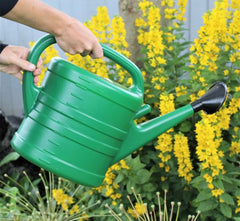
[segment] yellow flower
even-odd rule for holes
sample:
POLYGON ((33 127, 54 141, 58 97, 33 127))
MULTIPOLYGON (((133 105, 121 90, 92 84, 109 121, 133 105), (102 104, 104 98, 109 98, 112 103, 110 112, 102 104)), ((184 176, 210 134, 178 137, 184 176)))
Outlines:
POLYGON ((88 220, 89 219, 89 215, 87 213, 83 213, 85 214, 82 214, 82 216, 79 220, 79 221, 88 220))
POLYGON ((230 153, 230 157, 231 156, 235 154, 239 154, 240 152, 240 141, 232 141, 231 146, 229 149, 230 153))
POLYGON ((161 175, 161 180, 162 182, 166 181, 166 177, 162 176, 161 175))
POLYGON ((213 196, 217 197, 222 195, 224 192, 224 190, 220 189, 215 189, 211 191, 212 195, 213 196))
POLYGON ((79 206, 77 205, 75 205, 70 209, 69 214, 72 215, 76 213, 79 213, 80 211, 79 206))
POLYGON ((162 168, 164 167, 164 163, 160 162, 162 163, 159 163, 159 167, 162 168))
POLYGON ((226 77, 229 73, 229 70, 224 70, 224 74, 226 77))
POLYGON ((187 89, 186 91, 187 87, 180 85, 182 86, 179 86, 175 88, 177 98, 178 97, 184 95, 188 94, 187 93, 187 89))
POLYGON ((146 205, 137 202, 136 204, 135 202, 134 209, 130 208, 128 208, 128 212, 132 217, 137 218, 142 215, 146 213, 147 211, 146 205))
POLYGON ((160 106, 159 108, 162 115, 166 114, 174 110, 175 110, 174 99, 174 98, 173 94, 161 94, 160 97, 160 106))
POLYGON ((240 5, 240 2, 237 0, 231 0, 231 5, 229 6, 233 9, 239 9, 240 5))
POLYGON ((236 208, 235 211, 235 213, 240 213, 240 208, 236 208))
POLYGON ((209 174, 205 174, 203 177, 205 178, 206 182, 210 183, 211 184, 213 180, 213 179, 209 174))
POLYGON ((170 167, 168 166, 165 167, 165 172, 169 172, 170 171, 170 167))
POLYGON ((178 167, 178 173, 180 177, 183 177, 186 181, 190 182, 191 181, 193 176, 192 172, 193 168, 190 158, 190 153, 188 143, 188 138, 181 134, 176 134, 174 137, 175 140, 174 145, 174 153, 177 159, 178 167))
POLYGON ((214 185, 211 183, 209 183, 208 186, 209 189, 214 189, 214 185))
POLYGON ((53 197, 56 201, 59 206, 61 203, 61 206, 64 211, 67 210, 68 210, 69 205, 70 205, 74 203, 73 198, 69 196, 66 194, 64 194, 62 189, 53 189, 52 192, 53 197))
MULTIPOLYGON (((223 154, 219 149, 222 139, 220 138, 221 136, 221 127, 219 127, 219 122, 215 119, 219 119, 217 117, 213 115, 210 118, 209 115, 203 115, 202 120, 196 124, 196 136, 198 144, 196 150, 199 159, 202 163, 202 169, 210 169, 212 172, 212 177, 218 176, 221 171, 223 171, 223 164, 220 158, 224 155, 223 154), (207 137, 208 139, 205 138, 207 137)), ((209 179, 207 180, 210 181, 210 179, 206 174, 205 179, 209 179)))

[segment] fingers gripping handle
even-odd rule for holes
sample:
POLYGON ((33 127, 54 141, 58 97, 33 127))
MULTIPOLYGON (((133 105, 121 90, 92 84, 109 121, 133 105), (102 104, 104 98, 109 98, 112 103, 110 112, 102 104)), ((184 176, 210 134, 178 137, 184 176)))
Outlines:
MULTIPOLYGON (((110 59, 121 66, 130 73, 131 76, 133 80, 133 84, 130 89, 133 93, 137 93, 143 95, 144 85, 142 74, 138 67, 127 58, 116 51, 107 46, 103 44, 101 44, 104 54, 104 56, 110 59)), ((28 71, 24 71, 23 82, 23 97, 25 114, 27 115, 31 110, 37 96, 41 90, 41 88, 36 87, 33 82, 33 73, 28 71)), ((45 36, 38 40, 32 49, 28 57, 28 61, 36 65, 41 54, 47 47, 57 42, 53 35, 45 35, 45 36)))

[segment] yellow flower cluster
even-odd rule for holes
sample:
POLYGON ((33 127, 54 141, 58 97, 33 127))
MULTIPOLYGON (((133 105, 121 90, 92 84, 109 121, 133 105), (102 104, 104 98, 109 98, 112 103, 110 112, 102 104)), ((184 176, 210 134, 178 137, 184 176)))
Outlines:
POLYGON ((183 16, 185 15, 186 8, 188 1, 189 0, 178 0, 178 8, 179 6, 178 11, 179 11, 176 18, 178 21, 184 21, 187 19, 183 16))
POLYGON ((112 35, 112 37, 109 42, 113 47, 115 50, 119 51, 119 52, 127 57, 131 56, 130 55, 130 53, 125 49, 128 47, 128 43, 126 41, 126 34, 125 25, 123 20, 122 17, 119 17, 115 16, 112 20, 112 25, 111 23, 112 31, 111 29, 112 35))
POLYGON ((202 120, 196 124, 196 137, 198 144, 196 150, 197 155, 199 159, 202 163, 202 170, 207 170, 209 175, 205 175, 204 177, 207 183, 209 188, 212 189, 212 195, 215 196, 222 195, 219 193, 224 193, 217 189, 214 189, 214 185, 212 183, 212 179, 217 176, 221 174, 219 172, 224 173, 224 168, 221 159, 224 155, 223 151, 219 150, 220 144, 222 140, 221 135, 221 129, 218 125, 218 117, 214 116, 203 115, 202 120))
POLYGON ((224 192, 224 190, 220 189, 215 189, 211 191, 212 195, 216 197, 221 196, 224 192))
MULTIPOLYGON (((229 104, 229 106, 222 109, 216 113, 210 116, 210 115, 202 114, 202 120, 196 124, 196 136, 198 144, 196 153, 197 153, 199 159, 202 163, 202 169, 208 172, 203 176, 208 184, 208 188, 212 190, 212 195, 217 197, 221 195, 224 191, 214 186, 213 183, 214 178, 220 175, 220 173, 224 174, 225 172, 222 161, 221 160, 224 156, 224 152, 219 149, 220 145, 222 141, 222 130, 228 130, 230 125, 231 116, 239 111, 240 107, 240 99, 233 98, 229 104)), ((233 140, 231 146, 229 150, 231 156, 240 152, 240 146, 239 141, 233 140)), ((235 132, 236 134, 239 128, 235 128, 235 132)), ((233 138, 238 138, 235 136, 233 135, 233 138)))
MULTIPOLYGON (((155 145, 155 149, 160 151, 159 155, 157 156, 160 158, 161 162, 159 163, 159 167, 162 168, 164 168, 166 173, 168 173, 170 170, 170 166, 169 168, 168 161, 172 158, 173 144, 173 139, 172 135, 173 129, 169 129, 168 131, 164 133, 159 136, 158 137, 157 145, 155 145)), ((172 94, 161 94, 160 97, 160 106, 159 104, 160 113, 163 115, 168 113, 174 110, 175 109, 174 102, 174 98, 172 94)), ((163 175, 160 180, 165 181, 166 178, 163 175)))
POLYGON ((163 52, 165 47, 162 42, 163 41, 162 37, 163 33, 160 29, 160 19, 161 21, 160 9, 154 5, 150 2, 145 0, 141 2, 140 1, 139 5, 145 20, 142 18, 136 20, 136 26, 139 27, 138 43, 147 47, 147 53, 149 60, 151 66, 156 67, 158 66, 156 65, 166 64, 166 60, 163 57, 163 52), (143 25, 145 29, 146 28, 148 27, 148 31, 143 30, 143 25))
POLYGON ((209 169, 212 171, 212 175, 213 177, 219 175, 220 171, 223 170, 223 165, 220 159, 223 155, 222 151, 218 151, 222 138, 220 137, 221 133, 220 129, 217 125, 217 117, 212 115, 211 116, 207 115, 203 115, 201 121, 196 124, 196 138, 198 143, 196 152, 200 161, 202 162, 202 169, 209 169))
POLYGON ((136 20, 136 27, 138 27, 138 43, 143 46, 147 48, 146 54, 148 58, 148 63, 154 68, 156 73, 152 77, 151 81, 156 90, 161 90, 160 84, 166 82, 167 76, 163 76, 164 70, 163 66, 166 64, 166 60, 164 57, 164 51, 166 47, 163 43, 163 32, 160 25, 161 18, 160 9, 154 5, 151 1, 144 0, 139 2, 139 7, 142 13, 142 17, 136 20))
POLYGON ((152 1, 145 0, 141 0, 139 3, 139 7, 143 15, 135 21, 136 27, 138 27, 138 43, 143 46, 146 50, 147 60, 148 64, 154 69, 154 73, 148 78, 150 79, 154 89, 158 91, 164 91, 165 88, 164 85, 169 78, 169 75, 166 74, 164 67, 166 66, 167 62, 165 55, 167 50, 170 51, 175 50, 171 44, 175 41, 176 37, 173 33, 173 27, 178 27, 178 23, 174 22, 170 25, 164 29, 161 25, 162 20, 167 20, 166 21, 174 19, 177 21, 183 21, 184 19, 185 8, 188 0, 179 0, 177 10, 174 6, 176 1, 172 0, 161 0, 161 6, 164 6, 164 14, 162 19, 160 10, 159 6, 154 5, 152 1))
POLYGON ((146 205, 145 205, 142 203, 136 202, 134 206, 134 209, 130 208, 129 207, 127 212, 131 215, 131 216, 135 218, 139 218, 140 216, 145 214, 147 212, 147 208, 146 205))
POLYGON ((226 32, 227 34, 227 19, 229 19, 229 16, 227 0, 221 1, 215 1, 215 8, 213 9, 211 14, 207 13, 203 16, 204 24, 200 29, 198 33, 199 38, 194 40, 195 45, 190 49, 195 50, 195 55, 190 57, 192 65, 197 63, 198 61, 200 65, 200 69, 204 69, 204 67, 208 67, 208 70, 212 72, 216 72, 217 67, 216 63, 220 49, 218 45, 219 41, 224 41, 222 42, 227 43, 226 32), (194 57, 197 56, 197 60, 196 57, 194 57))
MULTIPOLYGON (((68 210, 69 206, 74 203, 73 198, 64 193, 62 189, 53 189, 52 192, 53 197, 56 201, 58 205, 62 205, 61 206, 64 211, 68 210)), ((74 208, 74 212, 76 209, 77 208, 74 208)))
POLYGON ((182 85, 180 86, 178 86, 175 88, 176 96, 177 97, 184 95, 185 95, 189 92, 187 92, 187 87, 182 85))
POLYGON ((106 7, 98 7, 97 10, 97 14, 94 16, 87 22, 85 24, 93 33, 98 39, 99 41, 103 43, 107 43, 108 41, 109 38, 110 40, 112 36, 111 29, 109 26, 110 22, 111 22, 110 18, 108 14, 108 11, 106 7))
POLYGON ((232 141, 231 146, 229 149, 230 153, 230 157, 231 156, 235 154, 239 154, 240 152, 240 141, 232 141))
POLYGON ((188 0, 178 0, 177 5, 178 5, 178 9, 174 9, 174 0, 162 0, 161 2, 161 6, 167 6, 167 7, 164 12, 165 14, 165 18, 168 19, 172 19, 176 18, 176 20, 180 21, 184 21, 186 20, 184 16, 185 15, 186 7, 188 0))
MULTIPOLYGON (((103 183, 104 184, 99 187, 93 189, 93 190, 97 190, 99 192, 103 192, 101 191, 105 190, 105 196, 109 197, 114 200, 113 201, 112 204, 115 205, 116 205, 116 199, 119 199, 123 196, 119 193, 115 191, 119 188, 119 185, 116 183, 114 181, 116 177, 116 171, 120 171, 121 169, 125 169, 129 170, 130 169, 126 164, 125 160, 122 160, 120 161, 109 168, 105 176, 105 178, 103 183)), ((93 193, 93 191, 89 191, 92 193, 93 193)))
POLYGON ((81 217, 77 220, 81 221, 84 220, 88 220, 89 216, 85 211, 80 211, 79 205, 75 204, 74 206, 74 201, 72 197, 68 195, 63 192, 63 189, 54 189, 52 191, 52 195, 53 197, 56 201, 57 205, 61 205, 62 210, 66 212, 70 215, 78 214, 81 213, 81 217))
POLYGON ((212 185, 213 179, 213 177, 208 174, 206 174, 203 176, 207 183, 208 183, 208 187, 209 189, 213 189, 214 187, 213 183, 212 185))
MULTIPOLYGON (((232 22, 230 23, 228 31, 229 31, 228 38, 228 42, 229 40, 230 46, 234 49, 233 52, 235 52, 231 55, 230 60, 233 62, 235 62, 237 58, 238 60, 240 56, 239 53, 240 41, 239 37, 240 31, 238 27, 239 27, 240 23, 240 2, 238 1, 235 3, 238 4, 238 10, 235 10, 232 15, 232 22)), ((229 47, 228 47, 229 49, 231 48, 229 47)))
MULTIPOLYGON (((207 70, 213 73, 217 73, 218 68, 219 70, 218 60, 222 58, 220 54, 228 52, 229 61, 233 63, 240 59, 239 46, 240 48, 240 41, 239 36, 240 32, 239 28, 240 22, 240 1, 231 1, 231 4, 226 0, 217 1, 215 3, 215 7, 210 13, 208 12, 204 14, 203 19, 204 25, 200 29, 198 33, 199 36, 200 37, 194 40, 194 45, 189 49, 195 52, 190 57, 191 67, 195 67, 197 72, 203 72, 207 70), (229 9, 232 8, 232 10, 229 9)), ((204 78, 201 74, 196 74, 193 78, 194 80, 198 79, 201 83, 199 77, 204 78)), ((223 70, 224 76, 229 76, 229 71, 227 66, 225 70, 223 70)))
POLYGON ((182 134, 175 134, 174 139, 174 155, 176 156, 178 164, 178 172, 179 176, 184 178, 189 184, 192 179, 193 177, 192 169, 193 171, 193 167, 190 158, 190 153, 188 143, 188 138, 182 134))
POLYGON ((171 153, 173 149, 173 143, 172 134, 171 136, 170 132, 165 132, 167 133, 164 133, 158 137, 158 141, 156 147, 155 145, 155 149, 160 150, 160 154, 158 155, 161 160, 162 163, 159 164, 160 168, 162 168, 164 167, 166 162, 168 162, 171 158, 171 153))
POLYGON ((162 93, 160 96, 160 105, 159 107, 161 115, 164 115, 170 112, 175 110, 174 98, 173 94, 162 93))

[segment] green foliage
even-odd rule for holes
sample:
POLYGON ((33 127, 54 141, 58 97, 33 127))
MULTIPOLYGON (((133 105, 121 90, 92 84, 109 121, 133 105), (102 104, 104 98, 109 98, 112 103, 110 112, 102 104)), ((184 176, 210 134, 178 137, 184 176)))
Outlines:
POLYGON ((0 167, 10 162, 10 161, 14 161, 18 159, 20 156, 19 154, 15 152, 12 152, 10 153, 6 156, 0 161, 0 167))

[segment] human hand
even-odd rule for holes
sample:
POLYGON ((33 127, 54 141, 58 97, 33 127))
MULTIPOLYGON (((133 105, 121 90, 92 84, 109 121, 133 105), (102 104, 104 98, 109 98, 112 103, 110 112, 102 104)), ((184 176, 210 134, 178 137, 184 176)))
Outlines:
POLYGON ((12 75, 22 81, 23 77, 22 72, 24 70, 28 71, 32 71, 34 76, 34 83, 36 86, 39 80, 38 76, 41 72, 40 67, 42 63, 42 59, 39 59, 37 66, 27 61, 27 58, 29 53, 29 49, 19 46, 12 46, 8 45, 10 46, 5 47, 1 53, 0 56, 0 71, 12 75))
POLYGON ((61 34, 55 34, 55 37, 58 44, 64 51, 69 53, 70 54, 75 54, 79 53, 82 56, 90 55, 93 58, 99 58, 103 57, 103 52, 102 48, 97 39, 95 35, 79 21, 73 18, 70 18, 70 21, 68 25, 64 26, 64 30, 59 33, 61 34))

